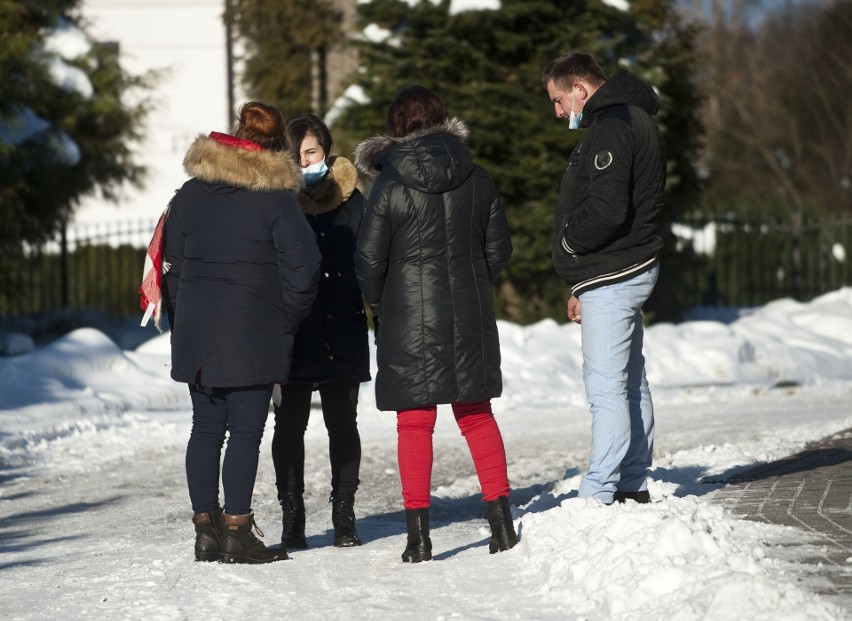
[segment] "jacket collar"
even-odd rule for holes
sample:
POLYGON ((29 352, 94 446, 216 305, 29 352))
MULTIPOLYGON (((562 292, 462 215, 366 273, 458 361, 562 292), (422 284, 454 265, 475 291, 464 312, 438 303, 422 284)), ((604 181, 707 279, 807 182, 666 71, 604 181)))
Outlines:
POLYGON ((229 136, 230 140, 224 140, 219 136, 228 136, 214 132, 211 136, 198 136, 188 150, 183 162, 185 171, 191 176, 206 182, 222 184, 260 192, 287 190, 298 191, 303 187, 304 182, 299 168, 288 151, 269 151, 250 141, 234 142, 240 140, 229 136))
POLYGON ((342 157, 333 156, 327 160, 331 165, 329 173, 322 181, 312 186, 307 186, 300 191, 298 198, 301 207, 306 214, 315 215, 334 210, 351 197, 357 186, 358 177, 356 168, 350 161, 342 157))

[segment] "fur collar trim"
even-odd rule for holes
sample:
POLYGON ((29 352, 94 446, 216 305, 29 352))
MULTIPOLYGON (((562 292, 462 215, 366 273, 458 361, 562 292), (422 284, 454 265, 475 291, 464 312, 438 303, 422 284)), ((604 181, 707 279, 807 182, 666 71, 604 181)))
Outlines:
POLYGON ((208 136, 199 135, 189 148, 183 162, 185 171, 191 176, 209 183, 220 183, 253 191, 264 192, 287 190, 298 191, 305 185, 300 170, 289 151, 248 150, 235 145, 224 144, 208 136))
POLYGON ((297 197, 305 214, 316 215, 334 210, 351 197, 357 186, 358 176, 355 166, 346 158, 334 156, 327 159, 331 166, 329 172, 324 179, 315 185, 303 188, 297 197))
POLYGON ((457 117, 452 117, 445 122, 435 126, 418 130, 400 138, 396 138, 385 135, 378 135, 363 141, 354 150, 355 166, 363 173, 372 179, 377 177, 381 171, 378 165, 379 157, 390 148, 397 145, 408 143, 425 136, 433 134, 448 133, 457 137, 463 142, 469 137, 469 130, 466 124, 457 117))

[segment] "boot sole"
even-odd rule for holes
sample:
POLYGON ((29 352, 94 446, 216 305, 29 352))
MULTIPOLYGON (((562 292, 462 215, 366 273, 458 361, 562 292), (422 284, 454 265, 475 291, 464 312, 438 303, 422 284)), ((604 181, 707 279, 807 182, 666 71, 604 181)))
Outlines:
POLYGON ((507 545, 501 545, 489 544, 489 554, 495 554, 504 551, 506 551, 514 547, 518 542, 514 542, 507 545))
POLYGON ((211 553, 196 554, 195 557, 196 562, 219 562, 219 554, 215 552, 211 553))
POLYGON ((290 560, 288 556, 277 556, 270 559, 257 559, 248 557, 229 555, 220 555, 219 559, 221 563, 234 564, 263 564, 286 560, 290 560))
POLYGON ((403 562, 408 563, 417 563, 432 560, 432 556, 431 552, 424 553, 418 554, 410 554, 405 551, 402 555, 403 562))

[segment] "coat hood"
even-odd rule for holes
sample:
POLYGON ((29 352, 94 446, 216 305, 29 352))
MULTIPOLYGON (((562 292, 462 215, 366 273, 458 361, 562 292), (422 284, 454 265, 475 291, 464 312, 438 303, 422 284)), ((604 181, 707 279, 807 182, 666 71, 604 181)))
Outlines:
POLYGON ((184 169, 189 175, 207 183, 220 184, 261 192, 286 190, 299 191, 304 184, 301 172, 289 151, 272 151, 264 149, 250 150, 216 140, 211 136, 199 135, 189 148, 183 162, 184 169))
POLYGON ((660 102, 658 97, 650 85, 631 72, 624 70, 618 72, 598 89, 587 102, 583 109, 583 119, 580 127, 587 127, 595 115, 601 110, 612 105, 625 104, 639 107, 652 116, 659 112, 660 102))
POLYGON ((315 215, 334 210, 351 197, 357 187, 358 175, 355 166, 344 157, 332 156, 327 161, 330 166, 330 171, 320 182, 312 186, 306 186, 299 192, 298 199, 301 207, 306 214, 315 215))
POLYGON ((367 176, 374 179, 381 173, 387 174, 405 186, 427 193, 443 193, 461 185, 474 169, 473 158, 463 143, 470 134, 466 124, 458 118, 452 118, 439 125, 423 129, 399 138, 382 135, 367 139, 358 145, 354 151, 355 165, 367 176))

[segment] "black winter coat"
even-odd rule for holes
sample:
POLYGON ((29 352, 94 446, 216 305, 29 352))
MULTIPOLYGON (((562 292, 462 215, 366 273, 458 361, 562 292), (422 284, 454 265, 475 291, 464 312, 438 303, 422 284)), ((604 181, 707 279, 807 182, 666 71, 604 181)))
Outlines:
POLYGON ((474 162, 463 142, 469 132, 463 123, 455 118, 443 125, 396 139, 384 135, 367 140, 355 149, 356 166, 364 172, 377 177, 369 195, 356 253, 356 271, 365 299, 380 320, 377 337, 376 403, 380 410, 407 410, 427 405, 479 401, 498 397, 502 390, 500 346, 493 304, 493 284, 513 251, 503 203, 488 173, 474 162))
POLYGON ((604 285, 624 281, 652 268, 657 262, 657 255, 662 246, 662 239, 657 232, 656 217, 662 207, 666 173, 666 157, 664 141, 651 116, 659 110, 659 100, 650 86, 629 72, 621 71, 601 86, 584 105, 581 127, 589 128, 571 154, 561 184, 557 201, 552 256, 556 271, 572 289, 573 296, 604 285))
POLYGON ((370 381, 368 330, 363 298, 355 275, 354 262, 355 247, 364 207, 364 197, 357 189, 357 172, 353 164, 343 157, 329 158, 332 167, 325 179, 313 186, 306 187, 298 196, 307 220, 315 234, 322 258, 318 293, 310 313, 300 325, 295 338, 290 383, 309 383, 316 384, 328 381, 349 380, 363 382, 370 381))
POLYGON ((302 185, 302 176, 290 153, 246 149, 221 143, 222 135, 213 133, 210 137, 198 136, 184 159, 185 170, 193 177, 180 188, 171 201, 165 227, 164 260, 171 265, 163 280, 163 298, 172 328, 172 379, 212 387, 239 387, 282 382, 288 380, 294 335, 300 321, 308 314, 316 294, 320 257, 314 237, 298 204, 295 193, 302 185))

